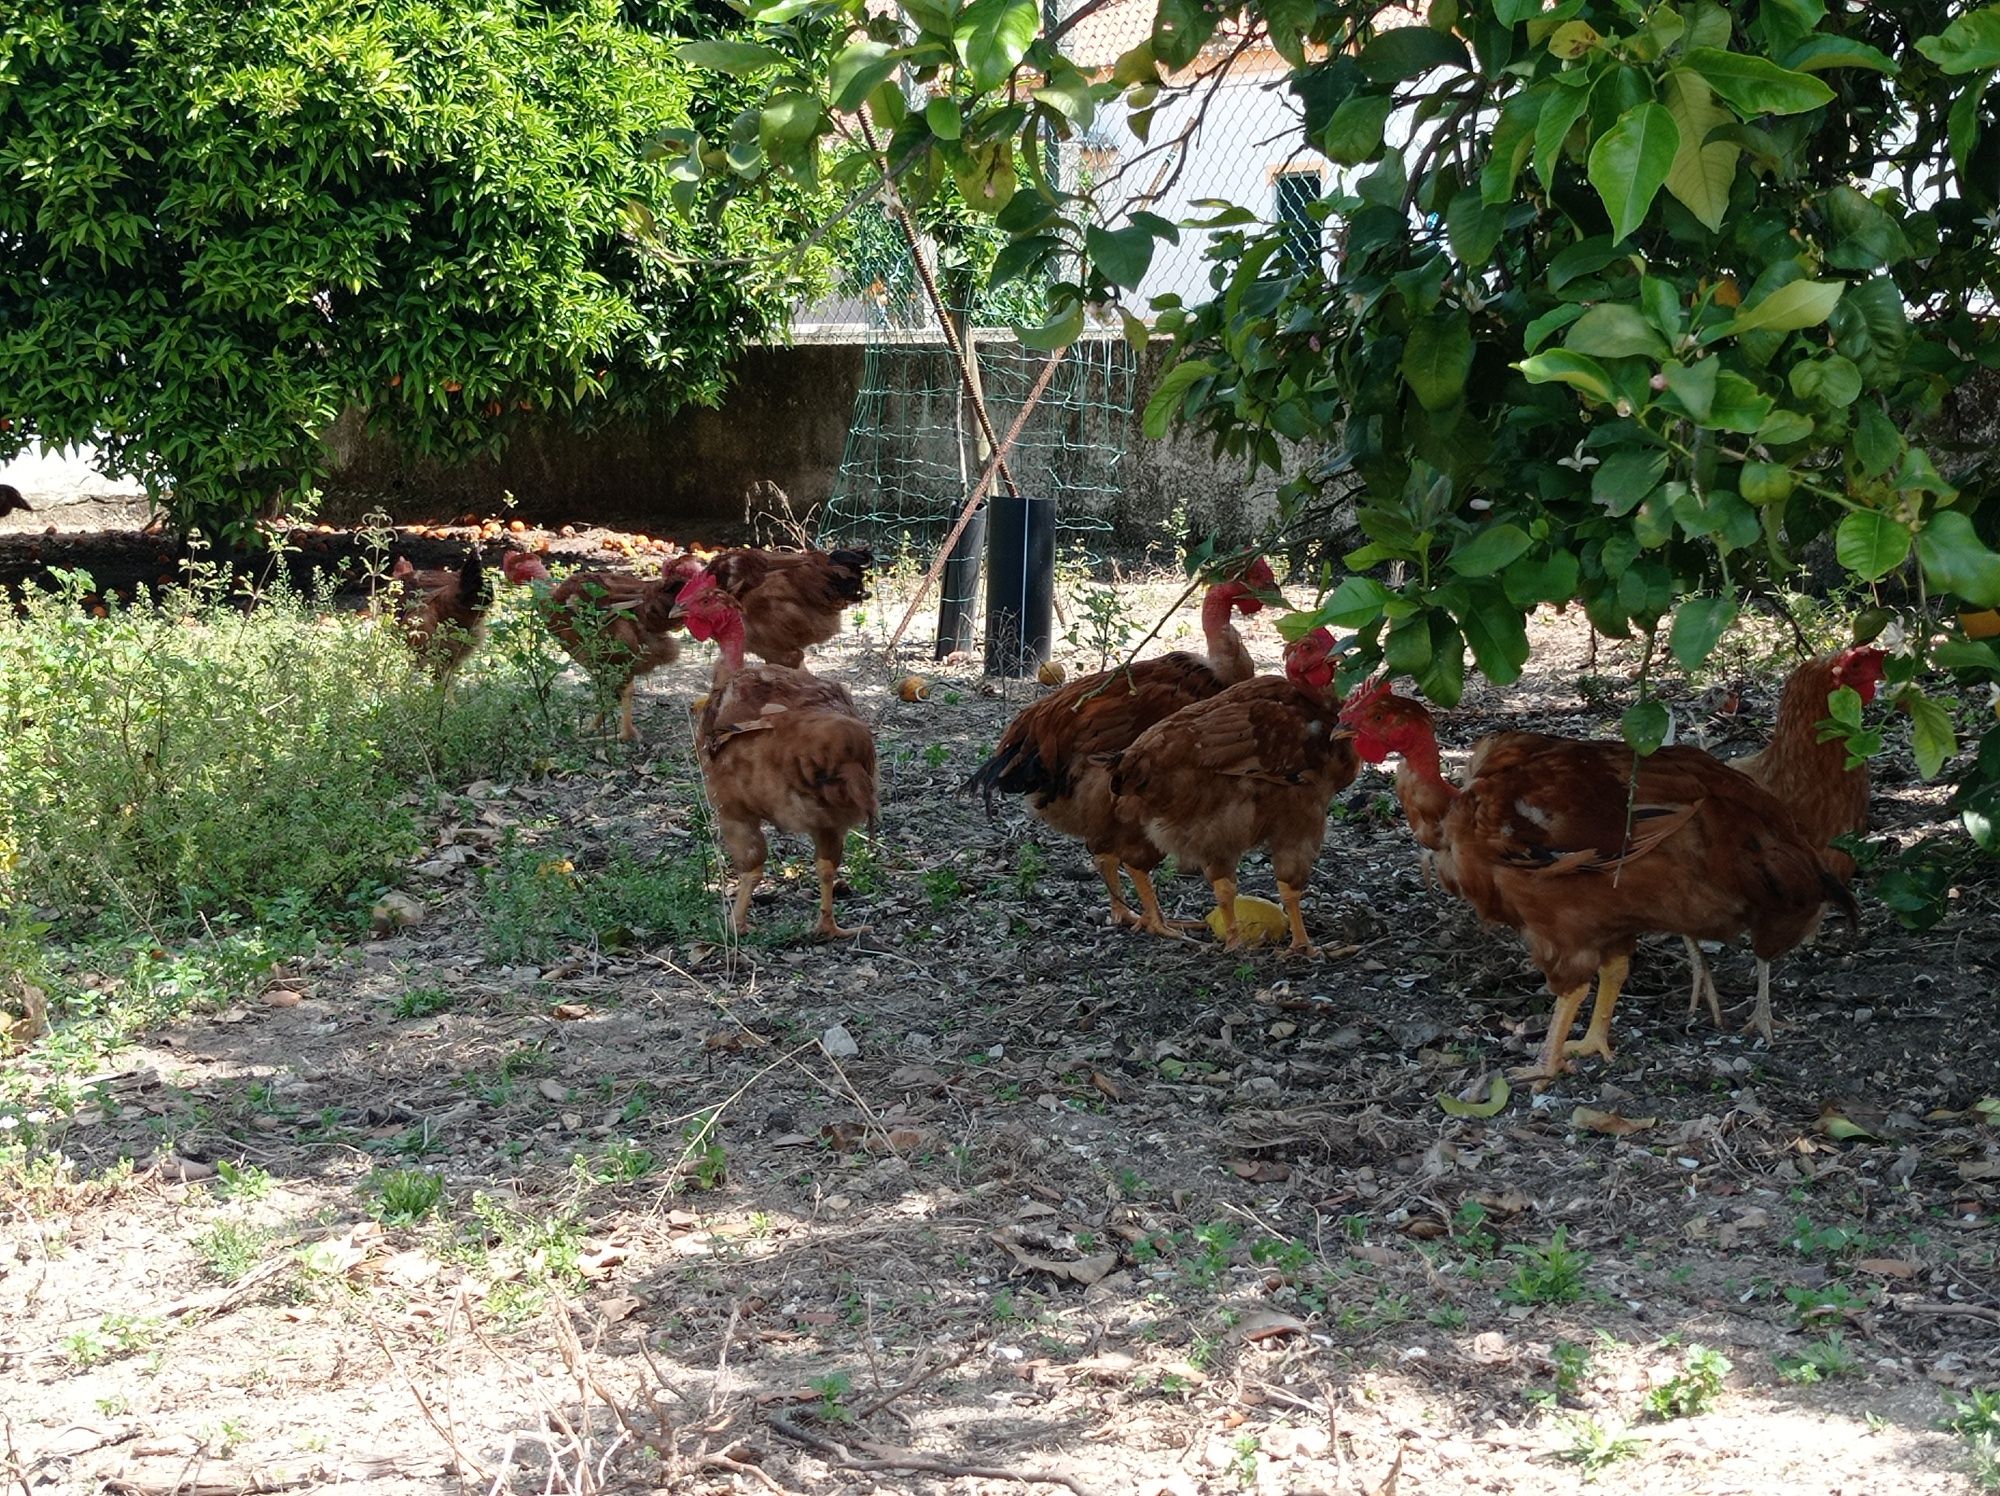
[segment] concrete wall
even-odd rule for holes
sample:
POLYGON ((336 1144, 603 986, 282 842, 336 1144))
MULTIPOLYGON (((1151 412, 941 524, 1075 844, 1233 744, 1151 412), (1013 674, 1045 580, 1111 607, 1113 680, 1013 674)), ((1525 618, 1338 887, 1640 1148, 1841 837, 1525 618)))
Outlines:
MULTIPOLYGON (((344 523, 377 506, 403 522, 445 521, 467 511, 495 513, 503 490, 515 496, 514 515, 541 523, 601 523, 684 537, 727 539, 742 533, 744 490, 760 478, 778 483, 801 515, 825 501, 834 486, 862 374, 864 349, 855 345, 807 344, 746 351, 721 409, 683 411, 652 425, 625 424, 578 435, 553 422, 523 429, 499 459, 452 466, 406 458, 389 444, 368 438, 350 417, 330 437, 338 468, 327 490, 326 518, 344 523)), ((1257 528, 1274 510, 1275 478, 1266 472, 1248 486, 1240 463, 1210 458, 1207 441, 1190 433, 1151 443, 1140 430, 1140 414, 1166 364, 1168 344, 1153 343, 1139 357, 1131 415, 1122 434, 1124 495, 1110 515, 1118 547, 1132 549, 1159 544, 1176 510, 1198 534, 1217 528, 1232 538, 1257 528)), ((885 411, 886 428, 950 466, 957 437, 946 405, 933 410, 910 404, 885 411)))

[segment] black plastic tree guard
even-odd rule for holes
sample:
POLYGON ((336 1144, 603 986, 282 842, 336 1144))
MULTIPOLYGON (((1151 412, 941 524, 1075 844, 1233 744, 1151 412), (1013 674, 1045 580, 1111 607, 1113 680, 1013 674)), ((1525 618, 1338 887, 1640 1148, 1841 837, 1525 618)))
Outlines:
POLYGON ((934 658, 941 659, 954 653, 968 653, 974 648, 976 636, 976 611, 982 555, 987 535, 987 510, 983 504, 968 520, 948 556, 942 575, 938 624, 934 658))
POLYGON ((985 660, 987 674, 1018 678, 1031 675, 1051 656, 1053 625, 1056 506, 1054 499, 996 493, 988 499, 987 603, 985 660))

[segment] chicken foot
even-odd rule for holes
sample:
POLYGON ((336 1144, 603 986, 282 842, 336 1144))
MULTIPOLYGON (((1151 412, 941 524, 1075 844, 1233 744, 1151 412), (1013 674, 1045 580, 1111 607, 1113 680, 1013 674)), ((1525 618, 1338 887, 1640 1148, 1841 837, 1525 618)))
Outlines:
POLYGON ((1697 941, 1691 937, 1683 936, 1691 967, 1691 983, 1686 1014, 1691 1021, 1699 1003, 1705 998, 1713 1020, 1718 1029, 1724 1027, 1718 991, 1714 982, 1711 969, 1697 941))
POLYGON ((1304 925, 1302 909, 1302 889, 1280 879, 1277 885, 1281 900, 1285 908, 1292 935, 1291 953, 1317 957, 1320 953, 1310 940, 1304 925))
POLYGON ((1756 1001, 1750 1028, 1755 1029, 1768 1047, 1773 1041, 1773 1027, 1770 997, 1771 963, 1761 958, 1757 960, 1758 982, 1756 1001))
POLYGON ((1545 1083, 1566 1072, 1571 1055, 1594 1055, 1609 1061, 1613 1056, 1609 1040, 1610 1019, 1629 969, 1629 956, 1618 956, 1608 961, 1599 969, 1596 997, 1588 1030, 1582 1040, 1570 1041, 1567 1036, 1591 988, 1588 981, 1558 997, 1537 1065, 1512 1071, 1513 1078, 1545 1083))
POLYGON ((1132 922, 1135 929, 1164 938, 1183 940, 1188 939, 1181 931, 1199 926, 1199 921, 1168 920, 1163 914, 1150 873, 1144 869, 1124 864, 1124 871, 1132 877, 1143 913, 1132 922))
POLYGON ((1094 854, 1092 861, 1105 885, 1109 896, 1114 927, 1134 926, 1144 928, 1147 920, 1132 911, 1125 901, 1120 876, 1121 861, 1114 853, 1094 854))
POLYGON ((838 858, 822 856, 815 858, 820 888, 818 921, 814 932, 821 939, 843 939, 856 937, 866 932, 869 927, 864 925, 845 929, 836 923, 833 915, 834 893, 838 870, 838 858))
POLYGON ((747 934, 749 929, 749 907, 756 888, 761 879, 764 863, 760 860, 755 863, 740 866, 738 870, 738 881, 732 907, 731 926, 738 936, 747 934))

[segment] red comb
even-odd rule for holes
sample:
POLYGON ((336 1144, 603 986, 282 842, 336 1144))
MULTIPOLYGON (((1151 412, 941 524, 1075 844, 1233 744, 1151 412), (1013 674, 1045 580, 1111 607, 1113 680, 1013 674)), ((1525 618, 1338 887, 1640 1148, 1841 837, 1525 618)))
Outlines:
POLYGON ((1259 588, 1275 588, 1277 584, 1273 570, 1266 559, 1260 555, 1252 558, 1243 571, 1242 580, 1252 586, 1259 588))

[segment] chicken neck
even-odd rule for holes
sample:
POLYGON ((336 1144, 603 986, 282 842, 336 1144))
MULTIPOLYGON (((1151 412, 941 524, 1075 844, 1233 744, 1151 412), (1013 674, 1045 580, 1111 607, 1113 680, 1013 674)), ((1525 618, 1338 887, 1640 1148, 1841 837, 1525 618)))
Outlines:
POLYGON ((1233 624, 1231 615, 1236 593, 1232 587, 1225 584, 1210 588, 1204 598, 1201 613, 1201 620, 1208 658, 1218 677, 1232 683, 1250 679, 1255 674, 1255 667, 1247 648, 1233 624))
POLYGON ((1461 791, 1443 776, 1439 746, 1427 723, 1420 735, 1402 747, 1395 783, 1398 800, 1420 841, 1427 843, 1433 840, 1452 802, 1461 791))

